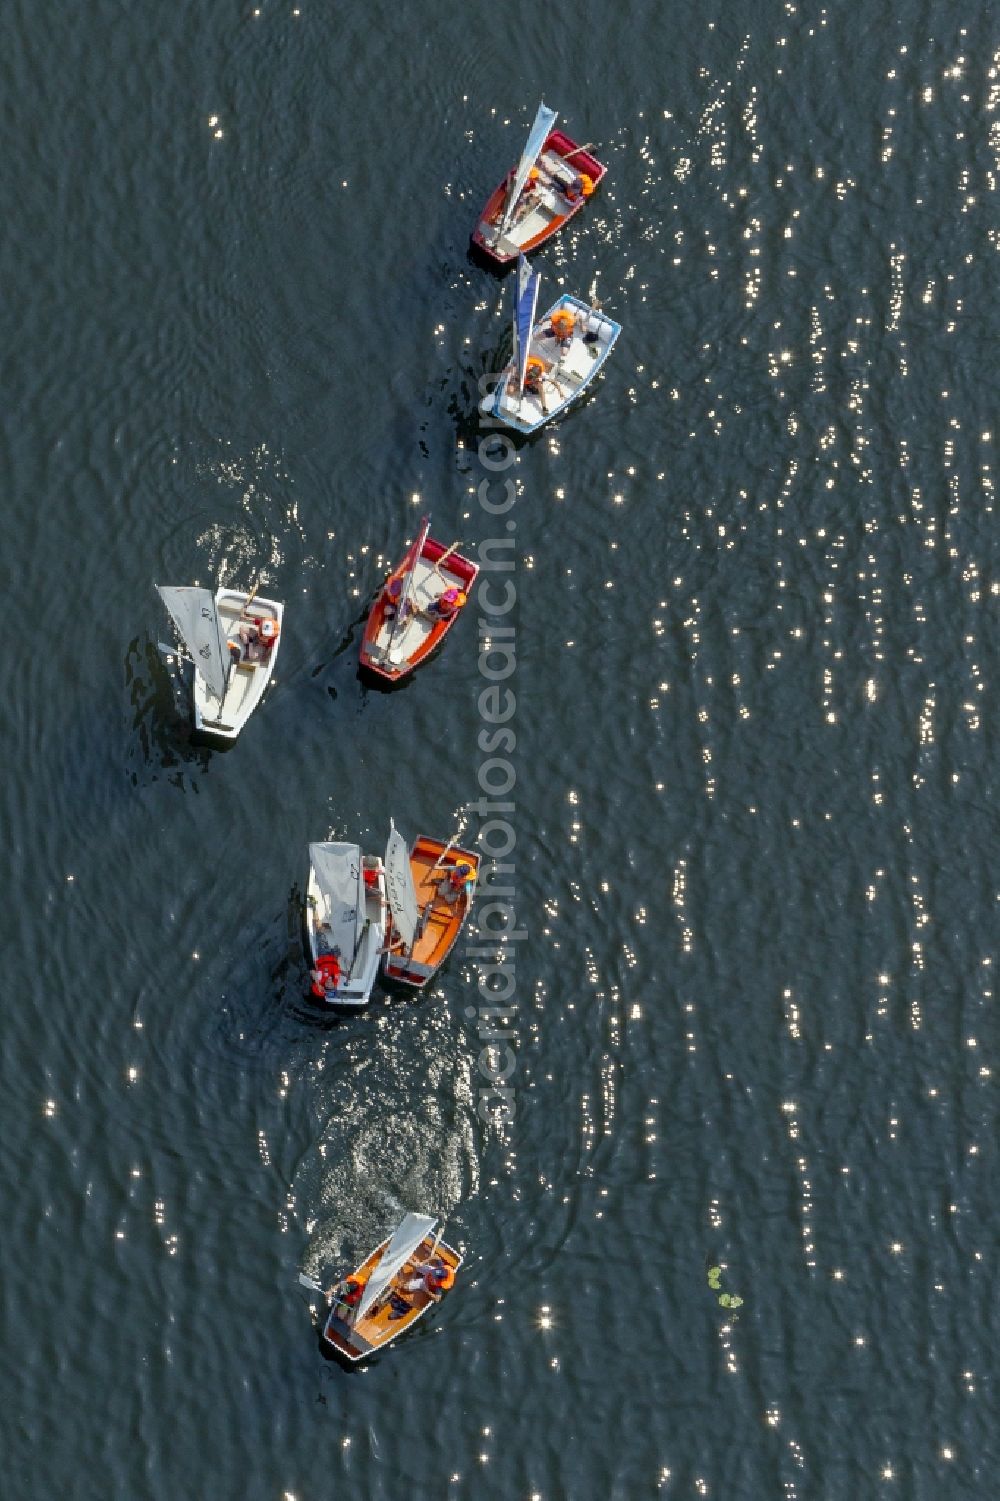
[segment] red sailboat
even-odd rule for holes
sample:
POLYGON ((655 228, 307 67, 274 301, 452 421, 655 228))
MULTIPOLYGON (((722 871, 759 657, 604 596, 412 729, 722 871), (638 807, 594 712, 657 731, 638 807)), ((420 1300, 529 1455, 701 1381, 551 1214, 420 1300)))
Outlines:
POLYGON ((608 170, 591 153, 553 125, 558 113, 541 104, 520 160, 489 197, 472 236, 472 243, 497 265, 508 265, 521 253, 529 253, 543 244, 585 205, 608 170))
POLYGON ((479 571, 478 564, 456 552, 458 542, 447 547, 429 536, 430 518, 424 518, 417 538, 398 567, 389 576, 369 612, 359 657, 363 669, 388 682, 396 682, 410 673, 432 653, 460 616, 479 571))

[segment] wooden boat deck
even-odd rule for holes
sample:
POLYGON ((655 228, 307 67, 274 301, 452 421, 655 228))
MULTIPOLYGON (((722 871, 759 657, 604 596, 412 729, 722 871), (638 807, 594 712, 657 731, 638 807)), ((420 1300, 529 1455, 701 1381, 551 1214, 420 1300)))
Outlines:
POLYGON ((398 935, 390 933, 390 950, 386 959, 386 970, 392 977, 423 985, 434 974, 450 953, 471 907, 481 858, 473 851, 452 847, 436 871, 434 866, 447 847, 446 842, 419 835, 409 856, 418 912, 417 931, 412 951, 406 953, 400 952, 398 935), (453 901, 447 901, 442 892, 448 873, 461 861, 469 862, 473 873, 472 885, 462 890, 453 901))
MULTIPOLYGON (((428 1235, 397 1275, 386 1292, 357 1324, 350 1323, 338 1313, 336 1306, 332 1308, 324 1328, 324 1337, 342 1354, 352 1360, 358 1360, 386 1346, 409 1328, 437 1301, 422 1290, 403 1293, 398 1291, 413 1274, 415 1267, 430 1257, 434 1236, 428 1235), (394 1316, 392 1293, 407 1304, 407 1311, 398 1317, 394 1316)), ((433 1257, 442 1261, 456 1273, 463 1259, 459 1253, 443 1242, 438 1242, 433 1257)), ((388 1243, 386 1238, 351 1276, 365 1283, 388 1243)))

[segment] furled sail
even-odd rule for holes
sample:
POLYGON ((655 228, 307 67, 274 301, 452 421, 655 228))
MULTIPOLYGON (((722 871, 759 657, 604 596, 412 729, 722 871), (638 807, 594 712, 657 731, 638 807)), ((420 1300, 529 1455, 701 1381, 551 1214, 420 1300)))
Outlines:
POLYGON ((387 893, 394 923, 406 949, 412 948, 417 922, 417 904, 408 849, 403 838, 391 823, 385 863, 387 893))
POLYGON ((550 109, 541 102, 534 123, 529 134, 508 193, 501 227, 504 232, 509 228, 511 217, 522 192, 531 169, 540 155, 549 133, 557 117, 557 111, 550 109))
POLYGON ((213 694, 221 700, 225 693, 228 664, 217 613, 214 594, 207 589, 199 587, 156 586, 161 597, 196 667, 213 694))
MULTIPOLYGON (((422 518, 420 529, 407 555, 405 562, 406 568, 405 581, 400 599, 397 604, 395 616, 392 622, 389 639, 385 647, 384 656, 387 661, 394 662, 393 647, 397 633, 406 623, 409 615, 409 606, 417 564, 420 560, 430 527, 430 515, 422 518)), ((405 652, 401 655, 401 660, 405 660, 405 652)))
POLYGON ((518 261, 517 286, 514 319, 514 343, 519 395, 523 392, 530 346, 531 331, 533 327, 540 286, 540 272, 533 272, 527 260, 522 253, 518 261))
POLYGON ((432 1230, 436 1222, 435 1218, 409 1212, 397 1228, 369 1277, 358 1305, 356 1322, 360 1322, 370 1307, 389 1286, 394 1278, 432 1230))

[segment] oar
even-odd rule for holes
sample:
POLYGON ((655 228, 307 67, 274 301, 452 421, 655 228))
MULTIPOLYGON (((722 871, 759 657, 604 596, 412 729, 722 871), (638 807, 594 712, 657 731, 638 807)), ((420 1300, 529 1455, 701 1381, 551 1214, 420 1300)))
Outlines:
POLYGON ((246 600, 241 610, 241 617, 245 616, 253 599, 258 591, 261 581, 258 575, 258 579, 246 600))
POLYGON ((461 545, 461 539, 456 539, 446 550, 442 555, 432 566, 436 572, 440 572, 441 566, 452 553, 461 545))
POLYGON ((561 160, 566 161, 578 154, 590 150, 597 143, 589 142, 581 146, 577 146, 570 152, 560 156, 561 160))
POLYGON ((461 836, 461 831, 451 838, 432 868, 430 874, 437 870, 441 865, 449 852, 461 836))
POLYGON ((326 1296, 326 1290, 314 1279, 304 1272, 300 1272, 298 1278, 299 1283, 308 1288, 326 1296))

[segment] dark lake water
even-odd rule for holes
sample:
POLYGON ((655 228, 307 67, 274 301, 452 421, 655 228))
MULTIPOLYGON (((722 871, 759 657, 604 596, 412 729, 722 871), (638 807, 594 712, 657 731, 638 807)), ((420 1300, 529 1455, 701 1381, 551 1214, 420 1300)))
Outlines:
POLYGON ((996 1490, 997 1020, 997 532, 1000 24, 991 5, 800 3, 442 6, 9 2, 0 18, 4 547, 7 647, 1 656, 4 997, 0 1082, 3 1332, 0 1421, 3 1501, 201 1498, 822 1501, 990 1498, 996 1490), (356 679, 359 622, 425 509, 444 540, 514 539, 513 892, 518 921, 512 1122, 500 1129, 477 1115, 476 966, 459 951, 420 1002, 379 992, 368 1014, 332 1027, 307 1009, 298 917, 309 839, 351 838, 381 849, 392 815, 406 834, 479 834, 481 601, 405 691, 380 696, 356 679), (516 503, 503 521, 482 510, 477 381, 504 353, 511 286, 467 258, 468 234, 487 191, 514 159, 541 96, 610 166, 600 197, 540 257, 543 307, 562 289, 599 297, 625 330, 592 397, 515 454, 516 503), (227 755, 192 746, 182 692, 156 650, 168 631, 153 582, 252 584, 286 601, 283 645, 271 696, 227 755), (454 1297, 367 1371, 347 1373, 322 1357, 300 1269, 326 1281, 359 1259, 407 1208, 441 1215, 467 1259, 454 1297))

